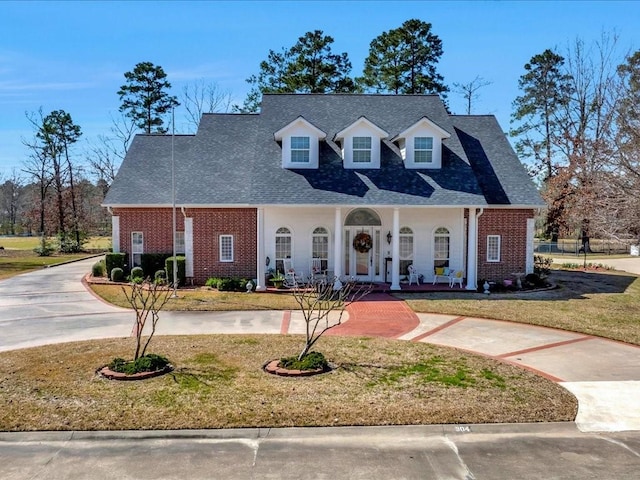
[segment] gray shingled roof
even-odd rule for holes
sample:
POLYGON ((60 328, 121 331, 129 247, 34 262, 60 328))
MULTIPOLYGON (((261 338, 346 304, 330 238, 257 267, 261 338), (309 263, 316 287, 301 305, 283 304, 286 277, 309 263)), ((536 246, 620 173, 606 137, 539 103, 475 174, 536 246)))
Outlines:
MULTIPOLYGON (((490 205, 536 207, 543 205, 541 198, 493 116, 453 116, 448 114, 437 95, 316 95, 282 94, 263 95, 261 114, 204 114, 196 136, 175 136, 173 152, 176 176, 176 204, 189 206, 295 204, 362 205, 486 206, 490 205), (450 139, 444 139, 442 168, 438 170, 412 170, 404 168, 397 146, 386 140, 381 145, 381 169, 352 170, 343 168, 338 147, 333 143, 334 135, 362 116, 388 132, 391 139, 425 116, 450 134, 450 139), (274 133, 300 116, 328 134, 325 141, 320 142, 319 169, 283 169, 281 147, 274 139, 274 133)), ((110 206, 171 205, 171 136, 137 135, 103 203, 110 206)))

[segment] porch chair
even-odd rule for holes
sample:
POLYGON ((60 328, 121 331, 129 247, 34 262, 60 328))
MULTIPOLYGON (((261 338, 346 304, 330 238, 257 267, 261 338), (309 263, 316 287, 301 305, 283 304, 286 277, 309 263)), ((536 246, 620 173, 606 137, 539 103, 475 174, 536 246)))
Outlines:
POLYGON ((447 267, 435 267, 434 270, 434 274, 433 285, 435 285, 441 279, 445 279, 449 284, 451 279, 450 276, 450 269, 447 267))
POLYGON ((298 287, 298 283, 303 283, 302 278, 302 273, 297 273, 293 267, 291 259, 283 259, 284 270, 284 274, 285 278, 284 285, 288 287, 298 287))
POLYGON ((455 271, 450 272, 450 277, 449 284, 450 288, 453 288, 456 283, 458 283, 461 289, 464 285, 462 284, 464 276, 464 272, 461 270, 457 270, 455 271))
POLYGON ((413 281, 415 281, 418 286, 420 283, 419 279, 419 275, 415 268, 411 263, 407 268, 408 268, 409 278, 409 285, 411 285, 413 281))
POLYGON ((316 279, 321 279, 326 277, 326 271, 322 271, 322 260, 319 258, 313 258, 311 264, 311 270, 310 268, 312 278, 315 280, 316 279))

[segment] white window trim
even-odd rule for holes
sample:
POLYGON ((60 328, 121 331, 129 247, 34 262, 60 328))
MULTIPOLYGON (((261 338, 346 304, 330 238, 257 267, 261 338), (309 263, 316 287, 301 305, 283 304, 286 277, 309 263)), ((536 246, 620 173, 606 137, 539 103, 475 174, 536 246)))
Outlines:
POLYGON ((326 139, 326 133, 316 127, 301 116, 300 116, 273 134, 276 142, 281 142, 282 158, 282 168, 301 169, 317 169, 319 166, 319 141, 326 139), (309 162, 293 162, 291 152, 291 141, 292 137, 309 137, 309 162))
POLYGON ((488 263, 499 263, 501 256, 501 235, 487 235, 486 255, 486 259, 488 263), (497 256, 492 258, 491 254, 490 241, 496 239, 497 239, 497 256))
POLYGON ((144 233, 140 231, 131 231, 131 258, 130 262, 132 267, 139 265, 135 261, 135 256, 137 255, 141 256, 144 252, 144 233), (142 240, 140 244, 134 243, 134 235, 140 235, 141 240, 142 240))
POLYGON ((181 231, 177 230, 175 232, 176 237, 175 238, 175 244, 176 254, 180 254, 185 255, 186 253, 186 238, 185 231, 181 231))
POLYGON ((417 136, 413 137, 414 145, 413 158, 415 165, 430 165, 434 163, 434 145, 435 141, 434 137, 430 136, 417 136), (431 149, 425 148, 416 148, 415 143, 418 138, 424 138, 431 139, 431 149), (429 161, 423 162, 417 160, 417 152, 424 152, 431 153, 431 158, 429 161))
POLYGON ((290 147, 290 163, 297 165, 308 165, 311 161, 311 137, 308 135, 295 135, 290 137, 291 146, 290 147), (294 148, 293 143, 294 138, 307 138, 307 148, 294 148), (294 160, 294 152, 306 152, 306 160, 302 161, 298 161, 294 160))
POLYGON ((139 254, 145 253, 144 252, 144 233, 140 231, 132 231, 131 233, 131 237, 132 253, 139 254), (140 235, 142 241, 139 245, 134 242, 134 235, 140 235), (136 247, 140 246, 140 251, 136 251, 136 247))
POLYGON ((327 247, 326 258, 321 257, 317 257, 326 262, 327 264, 327 268, 328 270, 330 265, 331 247, 331 238, 330 231, 328 228, 321 225, 317 225, 312 229, 311 238, 311 253, 312 259, 315 258, 313 250, 314 244, 314 240, 316 237, 321 238, 326 238, 327 242, 326 243, 327 247), (312 233, 319 228, 323 228, 327 233, 312 233))
POLYGON ((433 262, 446 261, 448 266, 444 268, 451 268, 451 260, 452 238, 452 229, 448 226, 442 225, 438 225, 433 231, 432 236, 433 262), (448 257, 444 258, 436 258, 436 238, 448 238, 448 257), (441 228, 446 229, 448 233, 436 233, 441 228))
POLYGON ((369 135, 358 135, 351 138, 352 145, 352 163, 355 165, 370 165, 373 161, 373 138, 369 135), (356 148, 355 143, 356 138, 369 139, 369 148, 356 148), (369 159, 366 161, 356 161, 356 152, 369 152, 369 159))
POLYGON ((442 141, 452 136, 449 133, 425 117, 424 117, 390 140, 396 142, 400 150, 403 159, 405 163, 405 168, 412 169, 440 169, 442 166, 442 141), (432 148, 432 162, 415 162, 415 137, 430 137, 433 139, 432 148))
POLYGON ((370 169, 379 169, 381 161, 381 140, 388 137, 389 133, 385 131, 364 117, 360 117, 359 119, 341 131, 335 134, 334 141, 340 144, 342 158, 344 168, 349 169, 357 169, 361 168, 370 169), (353 141, 354 137, 371 137, 370 162, 353 162, 353 141))
POLYGON ((219 237, 219 261, 222 263, 229 263, 234 262, 234 236, 229 234, 220 234, 219 237), (225 239, 230 239, 231 243, 230 248, 230 257, 225 257, 223 250, 223 244, 225 239))

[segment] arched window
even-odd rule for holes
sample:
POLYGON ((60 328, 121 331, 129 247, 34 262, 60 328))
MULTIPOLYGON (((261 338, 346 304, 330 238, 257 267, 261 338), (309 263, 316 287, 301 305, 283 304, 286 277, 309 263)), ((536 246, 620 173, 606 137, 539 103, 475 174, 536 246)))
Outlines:
POLYGON ((347 226, 380 226, 381 222, 380 218, 376 212, 367 208, 357 209, 350 212, 346 217, 344 225, 347 226))
POLYGON ((284 259, 290 259, 292 255, 292 240, 291 231, 285 227, 281 227, 276 231, 275 240, 275 270, 284 273, 284 259))
POLYGON ((329 239, 329 233, 327 229, 323 227, 316 227, 312 234, 312 259, 320 259, 321 269, 322 271, 326 271, 328 267, 329 239))
POLYGON ((400 275, 408 275, 408 266, 414 262, 414 242, 412 229, 408 227, 402 227, 399 231, 399 243, 400 275))
POLYGON ((434 236, 434 268, 440 268, 444 267, 449 268, 450 246, 450 234, 448 229, 444 227, 440 227, 436 229, 434 236))

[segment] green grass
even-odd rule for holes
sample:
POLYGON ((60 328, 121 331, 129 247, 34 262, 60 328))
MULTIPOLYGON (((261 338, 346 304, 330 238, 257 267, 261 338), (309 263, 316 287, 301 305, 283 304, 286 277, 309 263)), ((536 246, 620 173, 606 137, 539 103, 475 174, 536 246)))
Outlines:
MULTIPOLYGON (((32 250, 40 245, 41 240, 40 237, 24 237, 20 236, 10 237, 1 236, 0 239, 0 245, 6 249, 17 250, 32 250)), ((106 250, 111 247, 111 237, 90 237, 83 247, 87 249, 101 249, 106 250)), ((56 245, 56 237, 49 237, 47 240, 56 245)))
MULTIPOLYGON (((220 292, 216 290, 202 289, 180 289, 178 293, 178 298, 171 298, 163 309, 169 311, 204 311, 269 310, 291 310, 300 308, 291 294, 284 293, 272 293, 268 292, 247 294, 246 292, 220 292)), ((131 308, 122 289, 130 289, 127 284, 101 284, 97 283, 89 285, 91 289, 99 296, 109 303, 126 308, 131 308)))
POLYGON ((577 410, 576 398, 559 385, 513 365, 439 346, 378 338, 326 337, 317 345, 334 367, 330 372, 306 378, 286 378, 266 373, 262 368, 265 362, 300 351, 305 337, 296 335, 200 335, 198 336, 155 336, 151 346, 154 353, 167 356, 175 368, 172 373, 141 381, 118 382, 97 377, 94 371, 115 357, 130 358, 135 346, 135 338, 97 340, 46 346, 0 353, 0 431, 194 429, 215 428, 472 423, 549 422, 574 420, 577 410))
POLYGON ((87 258, 90 255, 84 254, 56 254, 51 256, 41 257, 31 251, 17 250, 8 250, 0 251, 0 280, 31 271, 42 269, 47 266, 79 259, 87 258))
POLYGON ((634 344, 640 345, 640 278, 633 274, 612 271, 590 272, 553 270, 549 279, 559 287, 550 291, 515 294, 493 294, 488 296, 474 293, 444 292, 417 294, 398 293, 397 296, 406 300, 408 304, 415 312, 436 313, 504 320, 556 328, 608 338, 634 344))

